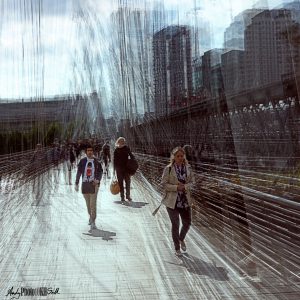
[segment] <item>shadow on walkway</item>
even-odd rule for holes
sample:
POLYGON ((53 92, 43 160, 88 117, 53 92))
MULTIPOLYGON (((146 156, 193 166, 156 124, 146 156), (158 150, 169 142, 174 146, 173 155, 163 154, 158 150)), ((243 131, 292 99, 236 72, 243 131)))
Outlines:
POLYGON ((92 229, 91 231, 90 229, 88 233, 82 233, 85 235, 96 237, 102 237, 102 239, 107 241, 109 240, 113 240, 113 238, 111 238, 116 236, 116 233, 114 232, 106 231, 98 229, 92 229))
POLYGON ((229 281, 228 272, 225 268, 221 267, 218 267, 215 265, 211 263, 206 262, 198 258, 183 252, 183 256, 178 258, 182 261, 178 264, 170 262, 167 263, 181 266, 186 268, 188 272, 199 275, 204 275, 216 280, 223 281, 229 281))
POLYGON ((137 202, 133 201, 129 202, 125 201, 123 204, 121 201, 114 201, 114 203, 130 207, 135 208, 141 208, 149 204, 150 203, 142 202, 137 202))

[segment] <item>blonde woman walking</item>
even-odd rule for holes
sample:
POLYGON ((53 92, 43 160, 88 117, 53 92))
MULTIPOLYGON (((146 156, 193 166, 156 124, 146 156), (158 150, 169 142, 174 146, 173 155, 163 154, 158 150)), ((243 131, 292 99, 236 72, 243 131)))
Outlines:
POLYGON ((181 250, 186 251, 187 247, 185 242, 185 238, 189 230, 191 223, 191 208, 192 204, 191 193, 191 187, 194 182, 194 174, 186 158, 184 149, 179 146, 172 150, 170 162, 164 169, 162 177, 162 183, 165 194, 162 202, 166 207, 172 226, 172 237, 175 249, 175 254, 180 257, 182 254, 181 250), (179 232, 180 222, 181 217, 182 226, 179 232))

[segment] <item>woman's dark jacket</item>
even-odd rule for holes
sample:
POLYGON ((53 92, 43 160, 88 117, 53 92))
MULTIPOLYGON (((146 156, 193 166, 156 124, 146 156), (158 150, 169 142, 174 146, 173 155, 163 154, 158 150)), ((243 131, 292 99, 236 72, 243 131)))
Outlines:
POLYGON ((114 151, 114 155, 113 160, 114 169, 124 170, 125 172, 128 159, 128 157, 129 155, 131 159, 134 159, 134 155, 132 154, 130 148, 126 145, 121 148, 117 147, 114 151))

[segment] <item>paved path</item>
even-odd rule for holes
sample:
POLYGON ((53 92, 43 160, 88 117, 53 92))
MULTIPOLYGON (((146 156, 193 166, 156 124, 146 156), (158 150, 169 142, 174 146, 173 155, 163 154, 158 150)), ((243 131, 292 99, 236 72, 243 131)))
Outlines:
POLYGON ((0 299, 13 299, 6 295, 11 286, 15 292, 22 287, 38 288, 43 287, 59 288, 59 294, 46 296, 21 297, 18 299, 81 299, 126 299, 214 299, 299 299, 296 288, 286 289, 285 293, 270 289, 261 283, 241 278, 225 260, 221 250, 211 246, 198 229, 192 228, 187 238, 188 253, 181 260, 174 255, 170 231, 170 223, 163 207, 154 218, 151 213, 157 205, 159 196, 154 190, 150 192, 134 180, 132 194, 134 201, 131 205, 121 205, 118 197, 110 194, 108 185, 102 185, 98 197, 98 207, 97 230, 89 231, 88 220, 83 194, 74 192, 74 186, 66 185, 62 173, 53 175, 58 170, 54 170, 42 179, 44 189, 40 200, 35 198, 29 184, 9 193, 3 192, 0 196, 1 219, 0 250, 0 299))

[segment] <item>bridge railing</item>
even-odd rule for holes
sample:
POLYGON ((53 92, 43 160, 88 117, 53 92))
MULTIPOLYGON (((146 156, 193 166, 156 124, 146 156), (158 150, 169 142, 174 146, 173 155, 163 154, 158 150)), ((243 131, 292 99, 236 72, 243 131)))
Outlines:
MULTIPOLYGON (((195 200, 195 205, 193 211, 193 223, 210 241, 213 234, 218 242, 215 247, 219 247, 221 242, 226 258, 235 263, 241 260, 248 254, 253 254, 255 259, 262 268, 270 269, 286 279, 294 279, 298 276, 300 261, 299 257, 300 249, 298 230, 300 221, 300 205, 299 201, 300 189, 300 178, 293 175, 274 174, 244 169, 239 170, 234 166, 222 166, 214 164, 206 163, 197 166, 191 162, 195 172, 196 182, 192 190, 192 194, 195 200)), ((160 183, 163 169, 168 162, 168 158, 142 154, 137 154, 141 172, 151 183, 156 189, 162 193, 162 187, 160 183)))
POLYGON ((29 150, 10 154, 0 155, 0 168, 1 180, 13 180, 17 183, 21 183, 29 181, 50 169, 52 167, 56 165, 61 161, 62 158, 60 154, 55 160, 52 153, 53 149, 49 147, 45 147, 41 149, 39 154, 35 156, 36 150, 29 150))

